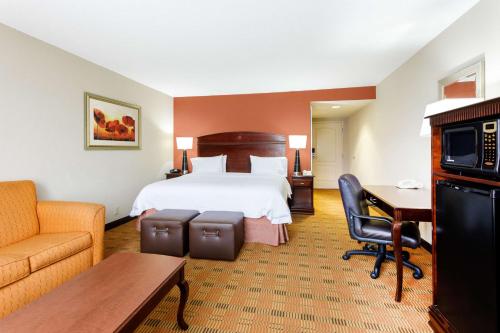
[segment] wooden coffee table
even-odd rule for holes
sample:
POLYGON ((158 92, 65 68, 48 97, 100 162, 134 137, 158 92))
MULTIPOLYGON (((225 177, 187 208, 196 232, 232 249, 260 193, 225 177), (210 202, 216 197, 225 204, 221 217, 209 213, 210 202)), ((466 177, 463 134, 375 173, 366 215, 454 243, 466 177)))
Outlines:
POLYGON ((87 271, 81 274, 21 309, 0 320, 0 332, 130 332, 139 325, 170 290, 176 285, 180 288, 180 302, 177 314, 177 324, 185 331, 188 327, 183 318, 183 314, 188 295, 188 285, 184 278, 184 271, 185 259, 154 254, 132 253, 116 253, 87 271))

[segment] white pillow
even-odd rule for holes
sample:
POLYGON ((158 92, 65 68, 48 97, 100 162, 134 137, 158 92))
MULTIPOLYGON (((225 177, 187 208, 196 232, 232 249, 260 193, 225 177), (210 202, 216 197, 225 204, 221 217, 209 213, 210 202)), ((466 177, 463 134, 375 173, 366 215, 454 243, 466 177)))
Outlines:
POLYGON ((288 172, 287 157, 262 157, 250 155, 251 163, 251 174, 277 174, 286 177, 288 172))
POLYGON ((223 173, 223 155, 208 157, 199 157, 191 158, 192 168, 192 173, 223 173))

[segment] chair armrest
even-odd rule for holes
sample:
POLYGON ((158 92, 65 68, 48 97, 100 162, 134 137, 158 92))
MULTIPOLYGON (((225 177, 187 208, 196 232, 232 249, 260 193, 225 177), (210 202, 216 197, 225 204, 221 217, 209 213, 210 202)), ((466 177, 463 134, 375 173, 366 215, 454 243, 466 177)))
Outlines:
POLYGON ((352 217, 363 219, 366 220, 370 220, 381 221, 387 223, 392 224, 392 219, 388 218, 389 217, 373 216, 363 215, 359 215, 355 213, 350 209, 349 211, 349 215, 352 219, 352 217))
POLYGON ((40 233, 52 233, 65 232, 86 231, 91 234, 93 243, 93 264, 96 264, 103 259, 103 244, 105 217, 105 208, 103 205, 88 203, 54 201, 39 201, 37 204, 37 212, 40 225, 40 233))

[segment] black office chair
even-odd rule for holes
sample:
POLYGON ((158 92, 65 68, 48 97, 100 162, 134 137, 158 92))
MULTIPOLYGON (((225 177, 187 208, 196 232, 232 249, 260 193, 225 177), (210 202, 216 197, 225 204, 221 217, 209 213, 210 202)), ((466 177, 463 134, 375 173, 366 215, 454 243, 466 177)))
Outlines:
MULTIPOLYGON (((391 229, 392 219, 386 217, 370 216, 367 202, 364 196, 362 188, 357 178, 353 175, 349 174, 345 174, 340 177, 338 181, 344 208, 348 224, 350 236, 359 242, 374 243, 378 245, 377 248, 366 245, 360 250, 354 250, 346 251, 342 258, 347 261, 353 255, 365 255, 376 256, 374 268, 370 275, 374 279, 378 278, 382 262, 387 259, 390 260, 395 260, 394 252, 386 249, 386 245, 392 245, 392 233, 391 229)), ((420 232, 417 224, 413 222, 403 222, 401 231, 402 241, 402 246, 415 249, 420 246, 420 232)), ((403 251, 403 265, 412 269, 414 278, 419 279, 423 277, 422 270, 408 260, 410 256, 407 251, 403 251)))

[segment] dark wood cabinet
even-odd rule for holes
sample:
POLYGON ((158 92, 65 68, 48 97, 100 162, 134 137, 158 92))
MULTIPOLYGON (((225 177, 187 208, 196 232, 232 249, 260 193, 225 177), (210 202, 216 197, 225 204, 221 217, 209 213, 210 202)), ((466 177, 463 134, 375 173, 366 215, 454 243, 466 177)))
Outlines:
POLYGON ((492 217, 484 217, 480 214, 495 212, 491 208, 483 209, 470 198, 476 193, 480 193, 475 188, 488 189, 500 188, 500 180, 494 177, 465 175, 461 173, 442 169, 441 164, 443 126, 463 122, 494 119, 500 118, 500 98, 498 98, 431 116, 430 120, 432 135, 431 143, 432 173, 433 229, 433 304, 429 307, 430 325, 435 333, 478 332, 494 332, 498 330, 496 317, 498 284, 494 275, 496 271, 493 249, 497 247, 495 241, 498 237, 491 237, 494 227, 484 228, 483 224, 489 221, 492 217), (446 191, 454 195, 442 194, 444 183, 459 184, 446 191), (469 187, 466 194, 460 194, 460 186, 469 187), (453 205, 444 205, 451 201, 453 205))
POLYGON ((310 214, 314 214, 314 204, 313 200, 314 184, 314 176, 291 176, 289 179, 292 189, 292 198, 290 201, 290 209, 292 213, 310 214))
POLYGON ((175 178, 183 175, 181 174, 183 173, 166 173, 165 175, 167 180, 170 179, 175 178))

